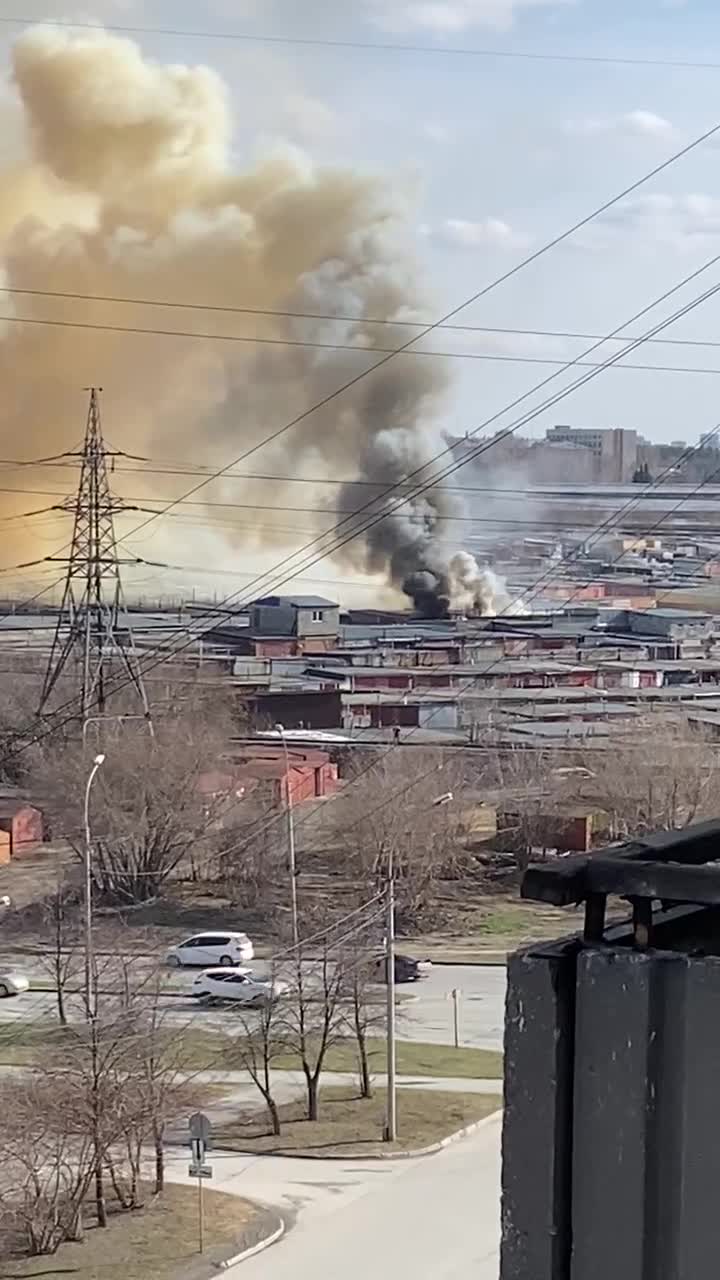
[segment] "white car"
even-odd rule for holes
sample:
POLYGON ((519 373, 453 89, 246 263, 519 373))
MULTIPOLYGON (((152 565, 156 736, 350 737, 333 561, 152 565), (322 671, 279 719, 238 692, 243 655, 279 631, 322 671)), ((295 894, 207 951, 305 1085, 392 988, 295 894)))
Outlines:
POLYGON ((210 968, 194 979, 192 992, 193 996, 208 1000, 219 1000, 236 1001, 246 1005, 257 1005, 282 995, 287 991, 287 984, 256 976, 250 970, 240 967, 226 968, 210 968))
POLYGON ((0 998, 4 998, 15 995, 18 995, 29 990, 30 986, 28 978, 23 975, 16 972, 0 972, 0 998))
POLYGON ((253 959, 254 951, 252 943, 245 933, 221 931, 198 934, 185 940, 171 950, 167 956, 167 963, 176 966, 200 966, 219 965, 234 966, 253 959))

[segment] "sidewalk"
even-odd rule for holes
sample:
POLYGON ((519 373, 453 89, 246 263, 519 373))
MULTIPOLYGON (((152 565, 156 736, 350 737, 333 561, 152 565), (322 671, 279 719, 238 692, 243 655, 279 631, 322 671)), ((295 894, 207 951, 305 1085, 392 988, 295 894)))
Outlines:
MULTIPOLYGON (((452 1092, 469 1092, 502 1094, 503 1082, 501 1078, 483 1079, 413 1075, 400 1075, 396 1077, 398 1087, 411 1087, 452 1092)), ((249 1087, 257 1094, 257 1089, 247 1071, 200 1071, 194 1078, 202 1083, 237 1086, 238 1090, 249 1087)), ((305 1088, 305 1079, 302 1070, 278 1070, 271 1073, 274 1084, 281 1091, 286 1088, 294 1092, 305 1088)), ((323 1071, 321 1080, 329 1086, 339 1086, 355 1084, 358 1079, 357 1072, 337 1072, 323 1071)), ((373 1080, 380 1088, 386 1085, 386 1074, 373 1073, 373 1080)))
MULTIPOLYGON (((213 1123, 219 1126, 235 1119, 239 1108, 261 1108, 263 1104, 261 1094, 246 1071, 205 1071, 192 1076, 198 1083, 219 1086, 226 1090, 224 1097, 208 1102, 203 1108, 213 1123)), ((502 1079, 475 1079, 411 1076, 397 1076, 397 1088, 490 1094, 501 1097, 503 1086, 502 1079)), ((306 1085, 302 1070, 272 1072, 274 1096, 277 1102, 284 1103, 304 1095, 306 1085)), ((357 1085, 357 1074, 350 1072, 324 1072, 320 1082, 327 1087, 350 1085, 357 1085)), ((168 1142, 173 1145, 187 1145, 187 1127, 183 1124, 169 1126, 168 1142)), ((386 1087, 386 1075, 373 1075, 373 1081, 380 1091, 386 1087)))

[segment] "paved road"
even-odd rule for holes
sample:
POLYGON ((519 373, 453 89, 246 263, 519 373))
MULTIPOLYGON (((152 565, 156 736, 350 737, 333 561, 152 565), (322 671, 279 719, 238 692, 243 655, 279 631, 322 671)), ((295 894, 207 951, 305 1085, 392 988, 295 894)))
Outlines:
MULTIPOLYGON (((400 986, 398 1033, 402 1039, 450 1043, 453 1035, 453 1007, 448 995, 454 987, 461 989, 460 1026, 462 1044, 491 1049, 502 1049, 503 1019, 506 975, 504 966, 436 966, 420 983, 400 986)), ((194 1026, 233 1031, 233 1023, 226 1010, 204 1008, 183 995, 192 986, 193 970, 171 975, 172 986, 179 994, 166 1000, 168 1021, 179 1026, 192 1021, 194 1026)), ((55 1017, 55 1001, 51 993, 33 991, 20 998, 0 1001, 0 1021, 17 1019, 32 1020, 55 1017)), ((37 960, 4 953, 0 959, 0 967, 16 968, 35 979, 48 983, 48 973, 37 960)), ((75 1004, 78 1018, 83 1015, 80 1000, 75 1004)), ((262 961, 254 967, 262 973, 262 961)))
MULTIPOLYGON (((215 1188, 254 1198, 278 1209, 290 1226, 284 1238, 269 1250, 226 1271, 229 1280, 296 1280, 300 1277, 391 1280, 407 1274, 414 1280, 498 1280, 500 1141, 500 1115, 491 1117, 475 1134, 433 1156, 401 1161, 313 1161, 214 1154, 215 1188)), ((172 1177, 185 1182, 186 1153, 172 1162, 172 1177)))

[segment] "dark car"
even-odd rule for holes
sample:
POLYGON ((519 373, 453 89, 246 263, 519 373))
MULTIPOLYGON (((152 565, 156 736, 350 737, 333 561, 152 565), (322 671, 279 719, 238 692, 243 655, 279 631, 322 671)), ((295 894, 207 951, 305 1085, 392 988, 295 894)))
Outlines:
MULTIPOLYGON (((402 954, 395 954, 395 983, 415 982, 424 977, 431 966, 429 961, 421 961, 402 954)), ((386 959, 383 955, 375 962, 381 981, 386 981, 386 959)))

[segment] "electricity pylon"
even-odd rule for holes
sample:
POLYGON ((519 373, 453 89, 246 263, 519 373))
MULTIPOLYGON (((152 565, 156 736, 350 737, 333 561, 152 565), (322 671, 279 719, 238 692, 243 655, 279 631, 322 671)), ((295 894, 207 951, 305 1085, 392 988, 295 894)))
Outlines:
POLYGON ((109 696, 120 686, 134 691, 151 730, 150 710, 140 668, 135 657, 133 639, 123 595, 113 517, 125 509, 125 504, 112 496, 108 479, 107 458, 115 456, 105 448, 100 419, 98 387, 90 389, 89 409, 83 447, 80 453, 80 477, 76 495, 61 505, 74 516, 73 536, 69 554, 62 602, 43 684, 38 714, 46 714, 59 679, 68 670, 74 677, 78 717, 85 726, 91 713, 103 717, 109 696), (121 637, 119 623, 121 611, 124 615, 121 637))

